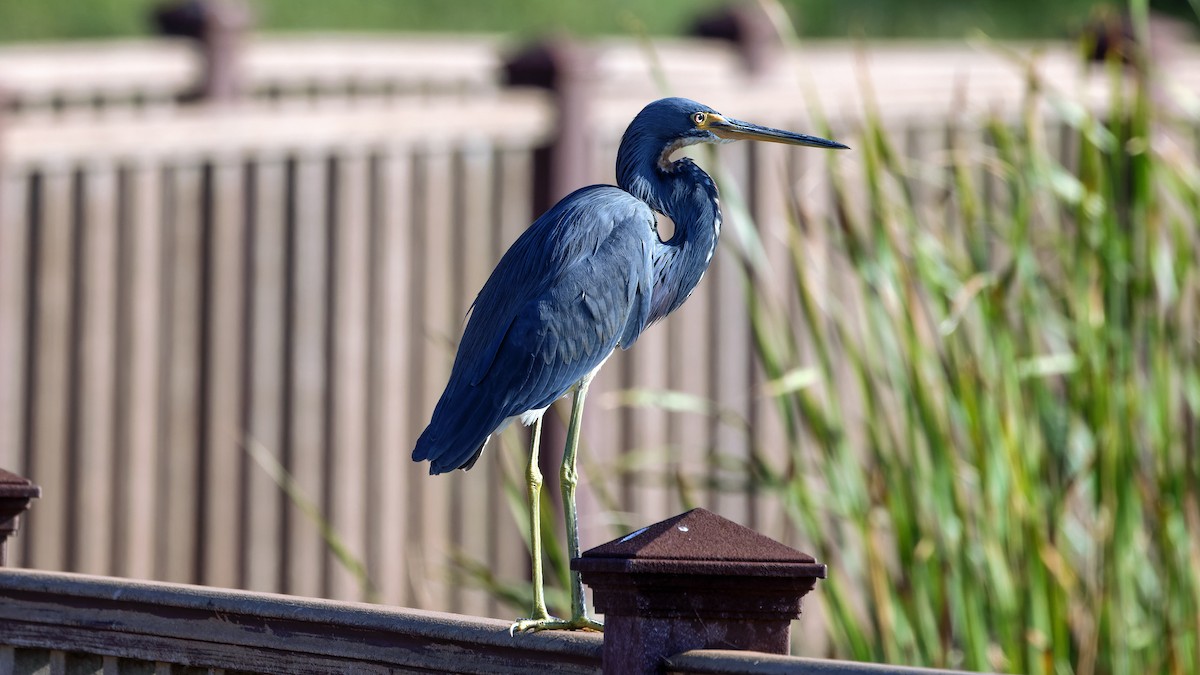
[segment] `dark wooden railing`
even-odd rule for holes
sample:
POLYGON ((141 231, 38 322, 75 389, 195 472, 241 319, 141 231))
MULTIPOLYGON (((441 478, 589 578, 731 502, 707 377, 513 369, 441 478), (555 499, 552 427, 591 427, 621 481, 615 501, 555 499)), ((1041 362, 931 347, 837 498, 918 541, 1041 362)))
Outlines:
MULTIPOLYGON (((106 675, 223 673, 331 674, 336 673, 436 672, 495 674, 618 674, 619 670, 602 671, 603 636, 593 633, 546 633, 510 636, 507 622, 453 614, 164 583, 23 570, 0 570, 0 673, 102 673, 106 675)), ((699 675, 914 675, 952 672, 798 657, 747 651, 699 649, 681 652, 664 659, 662 673, 699 675)))
MULTIPOLYGON (((695 509, 590 550, 572 562, 595 592, 597 609, 605 613, 606 633, 558 632, 513 635, 507 621, 427 611, 196 586, 41 571, 0 568, 0 673, 93 673, 102 674, 223 672, 272 674, 405 672, 651 675, 659 673, 732 674, 816 673, 820 675, 935 672, 925 670, 789 657, 790 622, 799 616, 802 598, 826 572, 814 559, 703 509, 695 509)), ((25 506, 33 493, 25 482, 25 506)))
POLYGON ((183 667, 261 673, 431 672, 498 673, 594 673, 600 670, 602 638, 597 634, 563 633, 511 637, 508 622, 450 614, 174 584, 22 570, 0 570, 0 673, 33 672, 50 663, 52 672, 131 673, 169 663, 166 672, 184 672, 183 667))

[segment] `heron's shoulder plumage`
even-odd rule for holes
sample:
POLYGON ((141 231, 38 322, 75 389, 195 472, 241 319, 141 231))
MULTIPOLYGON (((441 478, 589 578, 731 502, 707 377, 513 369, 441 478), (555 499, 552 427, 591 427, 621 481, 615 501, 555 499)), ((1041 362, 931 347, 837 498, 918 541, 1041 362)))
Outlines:
MULTIPOLYGON (((560 201, 530 226, 506 252, 475 299, 459 351, 459 359, 468 356, 473 360, 466 372, 474 385, 480 382, 490 366, 489 362, 505 333, 521 309, 530 302, 543 296, 581 264, 597 255, 605 243, 617 239, 647 238, 647 233, 653 234, 654 216, 649 207, 617 187, 604 185, 595 185, 577 190, 560 201)), ((626 270, 636 275, 640 270, 626 270)))
POLYGON ((648 323, 654 279, 651 247, 656 238, 654 214, 647 205, 615 186, 590 186, 568 195, 524 232, 501 259, 474 301, 446 389, 414 453, 414 459, 431 459, 431 470, 437 473, 469 464, 488 435, 512 416, 549 405, 600 364, 618 346, 629 347, 648 323))

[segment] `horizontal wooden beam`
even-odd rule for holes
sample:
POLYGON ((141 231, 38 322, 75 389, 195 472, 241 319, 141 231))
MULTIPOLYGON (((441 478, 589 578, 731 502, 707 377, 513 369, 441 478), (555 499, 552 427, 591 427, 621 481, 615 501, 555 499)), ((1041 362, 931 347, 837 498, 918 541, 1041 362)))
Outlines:
POLYGON ((248 155, 259 152, 319 152, 343 147, 394 144, 453 144, 479 139, 493 144, 529 147, 542 144, 553 129, 553 111, 546 97, 538 92, 515 92, 463 101, 420 101, 407 106, 401 101, 369 108, 291 109, 250 104, 213 108, 202 106, 184 109, 171 116, 128 117, 117 119, 89 119, 71 122, 49 120, 13 122, 8 128, 0 160, 11 166, 73 164, 91 159, 112 160, 158 158, 192 158, 248 155))
POLYGON ((557 632, 510 636, 508 622, 452 614, 185 585, 25 570, 4 570, 0 572, 0 645, 25 649, 60 650, 139 660, 269 673, 386 672, 392 669, 472 673, 598 673, 603 639, 595 634, 557 632))

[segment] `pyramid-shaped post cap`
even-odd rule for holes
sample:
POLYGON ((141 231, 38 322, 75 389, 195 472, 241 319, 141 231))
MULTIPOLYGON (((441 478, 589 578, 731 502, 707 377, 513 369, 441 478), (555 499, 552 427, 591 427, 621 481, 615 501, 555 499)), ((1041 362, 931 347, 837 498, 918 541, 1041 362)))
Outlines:
POLYGON ((30 500, 41 496, 41 489, 29 480, 0 468, 0 529, 7 527, 10 532, 16 528, 16 517, 28 508, 30 500))
POLYGON ((7 565, 7 538, 15 533, 19 526, 19 515, 28 508, 31 500, 41 496, 41 488, 27 479, 7 471, 0 469, 0 567, 7 565))
POLYGON ((813 558, 700 507, 639 530, 587 551, 570 563, 594 591, 597 608, 607 614, 630 614, 662 616, 699 613, 711 616, 725 616, 794 618, 800 614, 800 598, 815 586, 816 579, 826 577, 826 566, 813 558))
POLYGON ((570 562, 593 592, 596 609, 605 614, 604 673, 660 673, 663 659, 690 649, 739 649, 781 654, 789 651, 791 621, 800 615, 801 598, 826 574, 826 567, 809 556, 704 509, 694 509, 587 551, 570 562))
POLYGON ((709 574, 786 577, 790 576, 825 578, 826 566, 816 562, 814 558, 702 508, 698 508, 646 527, 585 552, 571 566, 583 572, 631 572, 669 574, 709 574))

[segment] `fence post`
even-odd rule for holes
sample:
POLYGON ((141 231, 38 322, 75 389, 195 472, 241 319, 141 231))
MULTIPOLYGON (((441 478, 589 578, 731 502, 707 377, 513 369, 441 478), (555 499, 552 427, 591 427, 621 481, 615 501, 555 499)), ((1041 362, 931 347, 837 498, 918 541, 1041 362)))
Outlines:
MULTIPOLYGON (((19 526, 19 515, 28 508, 30 500, 40 496, 40 488, 34 485, 28 480, 0 468, 0 567, 7 566, 7 538, 16 533, 19 526)), ((6 117, 8 110, 8 97, 4 89, 0 87, 0 157, 2 157, 6 117)), ((3 172, 3 163, 0 161, 0 179, 3 172)), ((0 199, 3 199, 3 191, 0 189, 0 199)), ((0 204, 0 213, 3 213, 3 204, 0 204)))
POLYGON ((800 615, 801 598, 826 574, 826 566, 806 555, 704 509, 694 509, 590 550, 570 562, 593 592, 596 609, 605 615, 603 672, 637 674, 660 673, 667 658, 691 649, 732 649, 788 654, 790 643, 790 621, 800 615))
POLYGON ((594 64, 589 50, 564 38, 555 38, 534 45, 509 59, 505 65, 507 86, 533 86, 551 91, 556 112, 556 129, 550 144, 538 151, 535 160, 534 216, 540 215, 560 199, 576 189, 585 185, 589 179, 590 154, 588 141, 592 107, 595 100, 591 90, 594 79, 594 64))
POLYGON ((160 33, 165 35, 189 38, 198 42, 203 60, 203 71, 199 82, 179 97, 182 102, 228 103, 240 97, 245 87, 241 56, 245 35, 251 24, 251 13, 242 3, 235 0, 181 0, 158 8, 154 13, 154 21, 160 33))
MULTIPOLYGON (((549 90, 555 110, 555 130, 548 145, 535 151, 531 222, 571 192, 592 182, 589 168, 592 164, 588 130, 592 127, 592 110, 595 99, 592 88, 596 76, 591 51, 567 38, 559 37, 537 43, 511 57, 505 64, 506 85, 511 86, 527 86, 549 90)), ((548 494, 558 494, 559 467, 566 438, 565 414, 559 414, 566 403, 560 400, 544 417, 539 458, 542 472, 546 476, 545 489, 548 494)))
POLYGON ((690 32, 697 37, 728 40, 733 43, 742 58, 745 69, 754 77, 759 78, 780 72, 779 66, 783 64, 787 56, 787 51, 775 20, 769 15, 767 6, 760 3, 739 3, 716 11, 697 19, 690 32))
POLYGON ((10 535, 15 535, 19 528, 19 515, 29 508, 31 500, 41 496, 41 488, 30 481, 0 468, 0 567, 7 566, 7 540, 10 535))

